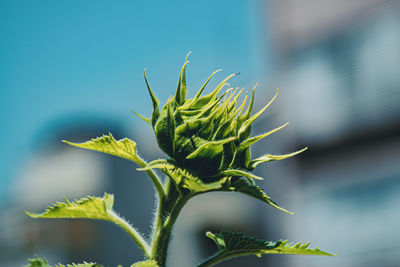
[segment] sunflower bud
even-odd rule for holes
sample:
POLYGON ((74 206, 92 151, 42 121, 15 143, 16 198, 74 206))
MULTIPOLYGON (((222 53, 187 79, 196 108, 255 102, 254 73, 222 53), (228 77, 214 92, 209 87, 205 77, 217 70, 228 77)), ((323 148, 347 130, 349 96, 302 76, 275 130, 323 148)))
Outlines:
POLYGON ((191 99, 186 99, 187 90, 185 74, 187 62, 187 57, 180 73, 177 90, 159 112, 159 101, 154 95, 145 76, 146 84, 152 100, 154 110, 150 120, 156 136, 159 147, 170 157, 170 161, 176 166, 186 170, 205 181, 217 180, 225 176, 246 176, 257 177, 248 173, 254 169, 251 159, 250 146, 273 132, 250 138, 251 125, 267 108, 272 102, 276 96, 262 109, 251 117, 254 98, 254 86, 249 105, 245 111, 245 107, 248 96, 246 96, 240 106, 236 104, 243 90, 229 88, 221 94, 222 89, 228 85, 227 81, 236 74, 230 75, 225 79, 209 94, 205 96, 201 96, 205 87, 217 71, 210 76, 195 96, 191 99))

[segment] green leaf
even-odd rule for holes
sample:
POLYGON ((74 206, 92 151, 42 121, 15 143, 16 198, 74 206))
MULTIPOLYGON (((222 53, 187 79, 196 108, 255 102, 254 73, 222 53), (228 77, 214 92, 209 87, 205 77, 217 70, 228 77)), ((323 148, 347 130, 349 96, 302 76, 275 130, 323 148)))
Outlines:
POLYGON ((24 266, 26 267, 51 267, 47 262, 45 258, 41 259, 35 256, 33 259, 28 259, 29 265, 24 266))
POLYGON ((74 143, 64 140, 63 141, 64 143, 81 148, 98 151, 127 159, 139 164, 140 160, 137 155, 136 148, 136 143, 128 138, 124 138, 120 140, 116 141, 110 132, 109 135, 104 135, 102 136, 83 143, 74 143))
POLYGON ((126 231, 147 256, 149 255, 150 247, 138 231, 127 222, 116 214, 113 210, 114 196, 110 194, 105 193, 103 198, 89 196, 76 201, 71 202, 65 199, 65 203, 59 202, 54 205, 49 207, 41 214, 26 212, 25 213, 32 218, 60 218, 83 219, 91 219, 106 220, 115 223, 126 231))
POLYGON ((157 262, 153 260, 146 260, 148 261, 143 261, 135 263, 136 264, 131 265, 131 267, 160 267, 157 264, 157 262))
POLYGON ((80 218, 95 219, 108 220, 113 221, 112 216, 109 215, 112 210, 114 199, 113 195, 105 193, 103 198, 89 196, 76 201, 71 202, 65 199, 65 203, 58 202, 54 205, 47 208, 46 211, 40 214, 26 212, 27 215, 33 218, 80 218))
POLYGON ((60 264, 56 264, 55 267, 104 267, 101 265, 99 265, 95 263, 91 263, 85 262, 84 263, 76 264, 75 263, 64 265, 60 264))
POLYGON ((292 153, 281 155, 275 155, 267 154, 255 159, 250 162, 250 168, 254 169, 256 167, 260 164, 263 163, 272 161, 276 161, 286 159, 292 157, 305 151, 306 149, 307 151, 307 147, 304 148, 298 151, 292 153))
POLYGON ((268 196, 263 190, 263 189, 258 186, 251 184, 250 184, 246 181, 247 180, 239 179, 233 182, 232 182, 229 188, 231 192, 232 191, 239 192, 255 198, 260 200, 277 209, 290 214, 294 214, 294 213, 285 209, 281 207, 268 196))
POLYGON ((333 256, 335 255, 322 251, 317 248, 313 249, 309 249, 309 243, 302 244, 298 243, 294 245, 281 240, 276 242, 266 241, 253 237, 241 232, 233 232, 226 230, 222 230, 220 233, 216 234, 209 232, 206 233, 207 237, 211 238, 216 244, 218 249, 217 253, 199 265, 203 267, 212 265, 218 262, 231 258, 240 256, 251 255, 261 256, 263 254, 282 254, 305 255, 314 255, 333 256))
MULTIPOLYGON (((41 259, 36 257, 33 259, 28 259, 29 265, 26 265, 26 267, 51 267, 47 262, 45 258, 41 259)), ((85 262, 84 263, 76 264, 74 263, 65 265, 61 264, 57 264, 53 267, 102 267, 102 265, 99 265, 95 263, 91 263, 85 262)))
POLYGON ((252 237, 242 232, 232 232, 228 230, 223 230, 217 234, 207 231, 206 236, 213 240, 216 244, 218 249, 219 250, 243 252, 247 252, 258 251, 268 249, 268 250, 276 248, 279 244, 275 242, 266 241, 252 237))

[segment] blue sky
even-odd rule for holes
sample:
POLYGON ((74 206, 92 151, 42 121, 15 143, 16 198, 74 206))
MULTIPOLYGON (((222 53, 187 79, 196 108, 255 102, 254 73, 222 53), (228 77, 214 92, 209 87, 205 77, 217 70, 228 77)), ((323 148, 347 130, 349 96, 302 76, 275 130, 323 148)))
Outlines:
POLYGON ((146 68, 150 82, 161 101, 166 100, 176 87, 178 72, 187 52, 192 51, 191 62, 188 68, 188 85, 196 91, 212 71, 221 68, 225 69, 216 79, 220 79, 233 72, 241 72, 236 84, 248 87, 260 77, 266 69, 265 41, 265 28, 261 1, 82 1, 0 1, 0 80, 1 96, 0 100, 1 142, 0 166, 1 172, 0 199, 6 197, 7 185, 18 175, 18 165, 35 153, 33 148, 38 134, 48 123, 69 114, 95 114, 124 122, 135 123, 129 110, 133 108, 140 113, 148 115, 152 109, 143 81, 143 69, 146 68))

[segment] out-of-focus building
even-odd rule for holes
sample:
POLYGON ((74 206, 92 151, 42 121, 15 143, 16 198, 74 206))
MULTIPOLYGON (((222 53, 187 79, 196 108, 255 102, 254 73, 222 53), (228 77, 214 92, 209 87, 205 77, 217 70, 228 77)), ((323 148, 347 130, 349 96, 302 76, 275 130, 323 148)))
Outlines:
MULTIPOLYGON (((110 132, 118 139, 127 136, 133 139, 142 134, 138 132, 130 133, 120 124, 100 116, 79 116, 75 115, 58 118, 49 124, 38 134, 36 152, 25 164, 21 164, 20 172, 11 190, 13 205, 4 208, 0 223, 0 266, 26 266, 28 258, 35 256, 47 258, 49 263, 65 263, 89 261, 100 262, 106 266, 114 266, 118 263, 127 266, 143 258, 141 251, 121 228, 113 224, 98 220, 68 219, 50 220, 42 219, 38 220, 29 218, 23 211, 42 212, 48 206, 56 202, 63 202, 63 196, 71 201, 88 196, 103 196, 104 192, 115 195, 114 209, 130 221, 147 237, 151 229, 151 215, 154 208, 152 183, 144 173, 136 170, 137 166, 130 161, 97 152, 79 149, 60 142, 65 139, 75 142, 83 142, 110 132)), ((141 146, 140 150, 151 157, 157 155, 153 146, 141 146)), ((151 143, 151 137, 146 140, 151 143)))
POLYGON ((270 46, 274 60, 274 73, 269 78, 267 98, 272 92, 268 89, 280 87, 280 94, 274 115, 259 123, 259 128, 288 121, 292 124, 266 144, 265 149, 270 153, 290 152, 308 145, 310 149, 295 159, 277 163, 271 168, 263 168, 263 175, 272 178, 265 183, 276 195, 275 200, 285 203, 287 208, 297 212, 294 216, 278 216, 278 223, 269 223, 276 220, 275 214, 269 214, 265 219, 267 230, 272 237, 281 237, 294 241, 308 241, 340 256, 334 258, 318 257, 270 257, 269 263, 281 266, 398 266, 400 259, 399 231, 400 219, 400 85, 400 1, 358 0, 350 1, 306 0, 276 0, 268 2, 265 15, 271 42, 270 46))

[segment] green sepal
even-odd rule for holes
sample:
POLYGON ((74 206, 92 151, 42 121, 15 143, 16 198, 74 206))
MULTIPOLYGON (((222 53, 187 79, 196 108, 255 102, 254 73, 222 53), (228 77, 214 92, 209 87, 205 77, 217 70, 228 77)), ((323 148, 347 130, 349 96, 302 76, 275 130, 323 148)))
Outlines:
MULTIPOLYGON (((244 106, 246 102, 247 98, 247 94, 242 104, 239 109, 240 111, 239 115, 235 120, 236 131, 239 132, 240 128, 243 124, 244 122, 250 118, 251 112, 254 104, 255 90, 258 84, 256 84, 253 88, 251 97, 250 102, 245 113, 243 115, 242 113, 244 109, 244 106)), ((241 134, 241 138, 243 138, 239 140, 242 141, 250 136, 250 133, 251 129, 249 126, 246 132, 241 134)))
POLYGON ((176 167, 177 168, 165 170, 167 174, 176 185, 178 189, 181 193, 185 193, 186 190, 192 195, 213 191, 225 191, 222 190, 228 179, 228 177, 225 177, 219 180, 214 182, 208 183, 203 182, 200 178, 193 175, 183 169, 176 167))
POLYGON ((109 135, 104 135, 100 137, 92 139, 89 141, 82 143, 74 143, 64 140, 61 141, 67 144, 81 148, 98 151, 127 159, 137 163, 139 162, 139 158, 137 155, 136 147, 136 143, 128 138, 124 138, 120 140, 116 141, 110 132, 109 135))
POLYGON ((134 113, 134 114, 145 122, 151 125, 151 123, 150 119, 147 118, 141 115, 135 111, 136 110, 131 109, 131 112, 134 113))
POLYGON ((287 213, 293 215, 294 213, 285 209, 281 207, 275 202, 264 192, 262 188, 253 184, 249 184, 246 180, 242 179, 239 179, 230 183, 229 190, 232 191, 239 192, 255 198, 262 201, 267 204, 277 209, 287 213))
POLYGON ((263 178, 255 175, 253 174, 252 173, 237 169, 230 169, 222 171, 221 170, 220 174, 226 176, 235 176, 239 177, 243 176, 250 180, 249 181, 253 182, 253 180, 251 179, 263 180, 263 178))
POLYGON ((321 250, 317 248, 313 249, 309 249, 309 243, 303 243, 292 244, 281 240, 276 242, 266 241, 253 237, 241 232, 234 232, 226 230, 223 230, 216 234, 207 231, 206 236, 213 240, 217 246, 218 250, 216 254, 215 254, 198 266, 210 266, 210 264, 214 264, 224 260, 240 256, 255 255, 259 257, 264 254, 281 254, 304 255, 336 256, 321 250))
POLYGON ((240 144, 237 149, 238 152, 242 151, 248 148, 255 143, 277 131, 283 128, 289 124, 290 123, 287 123, 270 131, 261 135, 255 136, 247 139, 240 144))
POLYGON ((187 55, 179 76, 178 84, 174 99, 177 104, 177 106, 180 106, 184 104, 187 93, 186 78, 186 66, 189 61, 187 61, 188 58, 191 53, 190 51, 187 55))
POLYGON ((232 122, 228 120, 227 121, 218 123, 220 125, 216 130, 212 138, 213 142, 215 140, 218 140, 225 137, 226 136, 231 132, 231 126, 232 122))
MULTIPOLYGON (((279 91, 277 91, 277 92, 275 95, 266 106, 265 105, 262 109, 252 116, 245 121, 243 123, 240 127, 238 131, 239 141, 243 140, 247 138, 250 132, 250 127, 253 122, 271 105, 278 95, 279 91)), ((254 98, 253 96, 252 99, 254 98)))
POLYGON ((251 155, 250 146, 266 137, 275 132, 283 128, 289 124, 290 123, 287 123, 283 125, 268 132, 264 134, 252 137, 245 140, 237 147, 234 153, 231 161, 229 165, 229 168, 238 167, 245 168, 243 169, 254 170, 250 166, 251 159, 251 155))
POLYGON ((223 152, 223 146, 221 145, 231 142, 237 138, 235 137, 231 137, 222 140, 214 141, 210 141, 200 146, 194 151, 186 157, 186 159, 201 158, 211 158, 223 152))
MULTIPOLYGON (((219 70, 214 71, 209 77, 203 85, 199 91, 198 91, 193 99, 193 102, 191 103, 196 103, 197 99, 198 100, 206 86, 214 75, 218 72, 222 70, 223 69, 219 69, 219 70)), ((189 107, 194 108, 195 108, 195 105, 194 105, 189 107)))
POLYGON ((196 109, 202 107, 207 104, 214 101, 217 97, 218 94, 221 90, 227 83, 226 83, 229 79, 238 74, 232 74, 225 78, 210 94, 195 100, 197 101, 193 101, 190 107, 192 109, 196 109))
POLYGON ((147 79, 145 71, 144 72, 144 77, 146 85, 152 101, 153 107, 153 111, 151 119, 151 123, 153 127, 154 127, 158 118, 160 114, 159 109, 159 101, 152 91, 147 79))
POLYGON ((172 151, 172 155, 174 155, 175 151, 175 140, 174 142, 175 136, 175 121, 170 104, 168 104, 167 113, 167 125, 169 142, 171 145, 172 151))
POLYGON ((166 153, 173 158, 174 135, 175 129, 174 124, 174 119, 171 113, 172 113, 171 106, 174 102, 170 98, 166 104, 162 109, 159 118, 155 124, 154 129, 159 147, 166 153))
POLYGON ((130 267, 159 267, 159 265, 157 265, 157 262, 153 260, 146 260, 148 261, 144 261, 138 262, 136 263, 131 265, 130 267))
POLYGON ((306 149, 307 151, 307 147, 295 152, 281 155, 275 155, 267 154, 255 159, 250 162, 250 168, 252 169, 256 168, 259 164, 272 161, 276 161, 286 159, 292 157, 305 151, 306 149))

